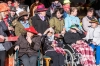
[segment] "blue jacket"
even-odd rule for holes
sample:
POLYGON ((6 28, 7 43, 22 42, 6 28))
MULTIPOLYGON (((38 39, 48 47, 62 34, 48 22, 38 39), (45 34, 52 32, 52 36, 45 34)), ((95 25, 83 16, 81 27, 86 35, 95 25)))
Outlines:
POLYGON ((65 20, 65 25, 66 31, 70 30, 71 25, 77 24, 78 26, 79 24, 79 29, 83 29, 82 28, 80 24, 80 19, 77 17, 69 15, 69 17, 66 17, 65 20))
POLYGON ((65 13, 64 11, 63 16, 64 19, 70 15, 66 12, 65 13))

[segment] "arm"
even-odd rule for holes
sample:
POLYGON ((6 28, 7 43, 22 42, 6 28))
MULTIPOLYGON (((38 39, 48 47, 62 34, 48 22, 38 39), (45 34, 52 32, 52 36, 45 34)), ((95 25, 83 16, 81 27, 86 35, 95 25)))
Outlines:
POLYGON ((69 25, 69 23, 68 18, 65 18, 65 27, 66 31, 70 30, 69 25))
POLYGON ((55 24, 54 18, 51 18, 49 22, 50 26, 50 27, 54 28, 55 26, 54 22, 55 24))
POLYGON ((15 34, 16 36, 20 36, 21 35, 19 26, 15 26, 15 34))
POLYGON ((82 30, 81 24, 80 23, 80 19, 77 17, 78 24, 80 29, 82 30))
POLYGON ((85 17, 84 19, 83 17, 82 22, 82 26, 85 31, 88 31, 89 26, 88 28, 88 22, 85 17))
POLYGON ((40 49, 41 45, 41 37, 36 37, 35 41, 33 41, 31 46, 33 50, 38 51, 40 49), (32 46, 33 45, 35 46, 32 46))

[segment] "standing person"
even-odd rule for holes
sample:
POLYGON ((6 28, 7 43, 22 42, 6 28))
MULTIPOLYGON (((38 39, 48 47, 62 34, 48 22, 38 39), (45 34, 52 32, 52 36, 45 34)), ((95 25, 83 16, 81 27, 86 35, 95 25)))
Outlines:
POLYGON ((25 11, 19 7, 20 3, 19 0, 14 0, 14 7, 15 7, 17 11, 16 12, 16 13, 19 17, 19 13, 22 11, 25 11))
POLYGON ((63 3, 63 8, 65 12, 64 11, 63 17, 65 18, 69 16, 70 12, 70 2, 71 4, 70 0, 64 0, 63 3))
POLYGON ((38 0, 35 0, 35 4, 34 2, 30 7, 30 17, 35 16, 37 7, 40 3, 41 4, 42 3, 38 0))
POLYGON ((88 9, 87 14, 82 20, 82 26, 84 31, 87 32, 89 28, 91 25, 92 24, 88 21, 94 20, 92 19, 96 19, 96 17, 94 15, 94 10, 95 9, 92 8, 88 9))
POLYGON ((100 26, 98 26, 98 21, 95 19, 90 21, 91 25, 91 27, 89 27, 86 37, 86 40, 89 41, 91 40, 91 44, 92 42, 91 46, 93 49, 97 49, 95 50, 96 52, 96 65, 99 66, 100 62, 100 26), (95 47, 95 45, 96 45, 96 46, 95 47))
POLYGON ((32 17, 32 24, 35 28, 39 34, 40 35, 42 35, 44 32, 49 26, 48 18, 46 16, 46 12, 47 10, 43 4, 41 4, 37 6, 37 14, 36 15, 32 17))
POLYGON ((77 8, 76 7, 72 7, 70 13, 71 13, 68 18, 67 16, 65 19, 65 28, 67 32, 70 28, 68 28, 72 25, 76 25, 80 28, 78 29, 82 29, 81 25, 80 24, 80 20, 77 16, 77 8))
POLYGON ((35 27, 31 27, 24 29, 28 32, 27 33, 20 36, 18 40, 15 44, 16 44, 15 49, 16 50, 20 51, 19 52, 18 57, 21 59, 24 66, 36 66, 37 59, 38 55, 38 51, 40 50, 41 42, 41 37, 37 36, 38 33, 37 32, 34 28, 35 27))
POLYGON ((12 5, 12 0, 8 0, 7 3, 10 8, 12 5))
POLYGON ((29 13, 25 11, 23 11, 19 13, 19 15, 18 19, 14 20, 12 23, 15 28, 15 35, 17 36, 21 36, 19 35, 23 34, 27 32, 23 29, 28 28, 31 26, 32 26, 32 22, 30 18, 29 20, 29 13))
POLYGON ((57 7, 62 8, 62 4, 57 0, 56 0, 53 2, 52 3, 48 10, 47 11, 47 15, 50 19, 52 16, 52 15, 57 7))
POLYGON ((3 16, 4 16, 2 13, 2 11, 5 11, 3 13, 6 12, 4 13, 8 12, 7 9, 7 4, 5 3, 0 3, 0 39, 4 40, 2 41, 4 42, 0 42, 0 66, 4 66, 5 65, 6 53, 12 46, 13 45, 9 42, 5 41, 5 37, 7 37, 7 35, 6 31, 8 31, 8 27, 6 25, 3 20, 3 16), (3 7, 3 8, 2 9, 2 7, 3 7))
MULTIPOLYGON (((7 23, 8 21, 9 26, 13 27, 12 24, 12 23, 17 17, 16 12, 16 8, 12 6, 11 5, 10 10, 8 16, 7 23)), ((13 37, 15 35, 14 32, 15 31, 10 31, 13 37)))
POLYGON ((63 8, 56 8, 54 12, 54 17, 51 18, 49 22, 50 26, 50 27, 54 28, 56 34, 58 34, 62 32, 63 31, 64 23, 63 15, 64 11, 63 8))

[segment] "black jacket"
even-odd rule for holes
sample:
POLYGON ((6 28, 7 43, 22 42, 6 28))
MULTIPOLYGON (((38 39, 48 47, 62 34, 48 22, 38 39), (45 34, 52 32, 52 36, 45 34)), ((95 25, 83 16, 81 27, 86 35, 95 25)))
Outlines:
POLYGON ((73 33, 69 31, 70 32, 66 32, 64 36, 64 40, 66 44, 69 44, 76 43, 77 40, 82 40, 83 37, 84 39, 85 35, 82 31, 82 33, 76 32, 78 33, 73 33))
POLYGON ((48 19, 46 16, 44 21, 43 22, 37 14, 33 17, 32 18, 32 24, 37 31, 39 33, 43 34, 46 29, 49 28, 49 24, 48 19))
MULTIPOLYGON (((51 47, 52 41, 49 41, 47 35, 43 35, 41 39, 42 45, 43 47, 43 51, 45 51, 53 49, 52 45, 51 47)), ((63 43, 62 40, 55 37, 54 39, 58 42, 58 47, 63 47, 63 43)))

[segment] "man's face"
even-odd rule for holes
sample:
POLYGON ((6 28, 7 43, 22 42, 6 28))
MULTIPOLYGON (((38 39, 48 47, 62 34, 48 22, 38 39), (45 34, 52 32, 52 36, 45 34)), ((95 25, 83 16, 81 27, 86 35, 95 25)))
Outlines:
POLYGON ((64 11, 69 12, 70 12, 70 3, 67 3, 63 5, 63 7, 64 11))
POLYGON ((39 13, 43 16, 46 16, 46 11, 43 11, 39 13))

